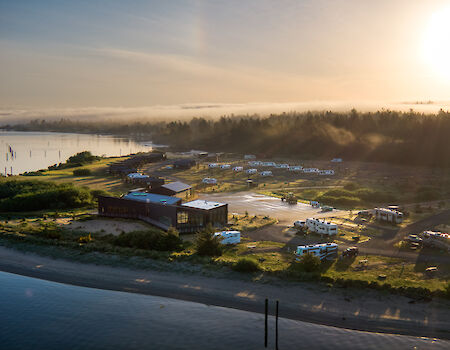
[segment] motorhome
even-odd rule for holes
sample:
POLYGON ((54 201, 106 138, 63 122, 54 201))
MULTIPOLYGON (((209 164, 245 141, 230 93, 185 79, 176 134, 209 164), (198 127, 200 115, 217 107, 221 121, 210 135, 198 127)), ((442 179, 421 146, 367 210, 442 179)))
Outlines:
POLYGON ((425 231, 419 235, 422 240, 422 243, 425 245, 438 248, 450 250, 450 234, 446 233, 439 232, 433 231, 425 231))
POLYGON ((306 245, 298 245, 295 253, 297 261, 302 256, 306 254, 311 254, 316 256, 320 258, 320 260, 329 259, 333 259, 337 257, 338 251, 338 245, 335 243, 322 243, 324 244, 306 245))
POLYGON ((221 238, 220 243, 225 245, 234 244, 240 243, 241 239, 241 236, 239 231, 223 231, 219 232, 216 232, 214 235, 220 238, 221 238))
POLYGON ((330 161, 336 163, 341 163, 343 161, 342 158, 335 158, 330 161))
POLYGON ((261 166, 262 164, 262 162, 260 161, 250 161, 249 160, 248 165, 253 167, 257 166, 261 166))
POLYGON ((261 174, 261 176, 265 177, 272 176, 273 176, 273 175, 272 171, 262 171, 261 174))
POLYGON ((236 172, 238 172, 243 171, 243 167, 241 166, 236 166, 238 167, 234 167, 232 170, 236 172))
POLYGON ((292 171, 299 172, 303 171, 303 167, 301 166, 289 166, 289 171, 292 171))
POLYGON ((334 170, 320 170, 319 173, 319 175, 333 175, 335 174, 334 170))
POLYGON ((212 168, 217 168, 220 166, 216 163, 211 163, 207 165, 209 166, 207 167, 212 168))
POLYGON ((244 154, 244 159, 247 160, 256 159, 256 156, 252 154, 246 154, 245 156, 244 154))
POLYGON ((231 165, 229 164, 224 164, 220 165, 220 168, 223 169, 230 169, 231 167, 231 165))
POLYGON ((213 178, 205 178, 201 181, 205 184, 208 184, 213 185, 217 184, 217 179, 213 178))
POLYGON ((319 173, 319 169, 315 168, 303 168, 303 172, 306 173, 319 173))
POLYGON ((264 162, 263 161, 262 166, 267 167, 276 167, 276 163, 274 162, 264 162))
POLYGON ((248 174, 255 174, 259 171, 258 170, 253 168, 251 169, 247 169, 246 172, 248 174))
POLYGON ((338 228, 337 224, 325 221, 324 219, 308 218, 306 221, 306 227, 311 231, 319 234, 332 235, 336 235, 338 232, 338 228))

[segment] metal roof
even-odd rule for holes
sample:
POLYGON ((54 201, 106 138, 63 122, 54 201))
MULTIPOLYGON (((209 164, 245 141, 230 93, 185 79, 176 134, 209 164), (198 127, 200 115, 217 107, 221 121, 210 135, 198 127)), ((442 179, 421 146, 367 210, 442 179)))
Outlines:
POLYGON ((182 204, 182 206, 206 210, 209 210, 226 205, 225 203, 221 203, 203 200, 196 200, 182 204))
POLYGON ((190 185, 177 181, 162 185, 161 187, 171 190, 175 192, 181 192, 190 189, 191 187, 190 185))
POLYGON ((143 202, 147 202, 165 204, 173 205, 179 203, 177 202, 182 201, 179 198, 156 194, 143 192, 133 192, 128 194, 123 197, 125 199, 133 200, 143 202))

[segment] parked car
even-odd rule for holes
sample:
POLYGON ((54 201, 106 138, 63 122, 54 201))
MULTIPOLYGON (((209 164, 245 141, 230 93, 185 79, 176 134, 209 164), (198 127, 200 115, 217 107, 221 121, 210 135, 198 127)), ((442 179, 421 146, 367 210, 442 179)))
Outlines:
POLYGON ((342 253, 342 257, 355 257, 359 254, 359 250, 358 247, 350 247, 343 251, 342 253))
POLYGON ((419 236, 412 234, 407 237, 408 242, 409 241, 415 243, 422 243, 423 240, 419 236))

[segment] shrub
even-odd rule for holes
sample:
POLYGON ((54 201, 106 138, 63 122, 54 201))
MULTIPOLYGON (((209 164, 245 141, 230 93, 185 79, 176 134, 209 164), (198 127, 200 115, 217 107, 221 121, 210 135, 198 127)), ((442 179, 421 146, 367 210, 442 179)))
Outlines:
POLYGON ((156 230, 140 231, 136 231, 127 233, 123 232, 118 236, 112 239, 112 244, 119 246, 133 248, 148 250, 169 251, 180 250, 182 245, 182 240, 180 239, 177 231, 173 229, 169 229, 168 233, 154 229, 156 230))
POLYGON ((73 176, 87 176, 91 175, 91 170, 89 169, 84 168, 80 169, 77 169, 73 170, 73 176))
POLYGON ((197 254, 203 256, 218 256, 222 255, 222 246, 218 237, 214 235, 214 231, 211 225, 208 225, 205 230, 201 231, 197 233, 195 245, 197 250, 197 254))
POLYGON ((260 267, 258 263, 254 260, 249 258, 240 258, 237 262, 233 264, 232 269, 236 271, 246 273, 250 273, 260 271, 260 267))
POLYGON ((298 268, 302 271, 307 272, 316 272, 320 270, 321 264, 320 258, 312 254, 308 253, 307 253, 303 255, 302 255, 299 260, 296 264, 298 268))

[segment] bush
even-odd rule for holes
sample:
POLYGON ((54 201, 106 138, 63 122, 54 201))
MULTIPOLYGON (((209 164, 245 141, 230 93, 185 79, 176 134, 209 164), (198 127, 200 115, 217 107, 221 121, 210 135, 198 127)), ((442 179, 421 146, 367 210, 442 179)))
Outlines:
POLYGON ((222 255, 222 245, 219 238, 214 235, 214 230, 211 225, 208 225, 205 230, 197 233, 195 245, 197 250, 197 254, 201 256, 218 256, 222 255))
POLYGON ((312 254, 308 253, 307 253, 303 255, 302 255, 299 260, 296 264, 299 270, 306 272, 315 272, 319 271, 321 266, 321 262, 320 258, 312 254))
POLYGON ((167 251, 176 251, 181 249, 182 245, 182 241, 179 237, 178 233, 175 229, 171 229, 166 233, 162 231, 154 229, 155 230, 141 231, 136 231, 127 233, 123 232, 118 236, 112 239, 112 243, 118 246, 148 250, 167 251))
POLYGON ((57 184, 52 182, 28 180, 27 181, 9 180, 0 181, 0 211, 27 211, 47 209, 53 209, 76 208, 82 207, 94 204, 93 198, 89 189, 77 187, 71 184, 57 184))
POLYGON ((258 263, 254 260, 249 258, 240 258, 237 262, 233 264, 232 269, 236 271, 246 273, 250 273, 260 271, 260 267, 258 263))
POLYGON ((73 176, 87 176, 91 175, 91 170, 89 169, 84 168, 80 169, 77 169, 73 170, 73 176))
POLYGON ((361 204, 361 200, 359 198, 355 197, 339 197, 329 196, 325 194, 324 195, 317 197, 317 201, 329 205, 339 207, 339 206, 351 208, 355 208, 361 204))

